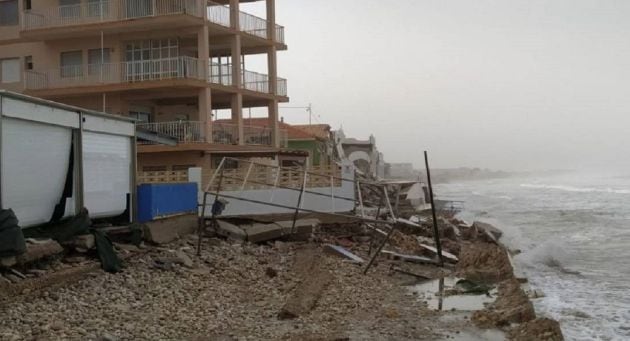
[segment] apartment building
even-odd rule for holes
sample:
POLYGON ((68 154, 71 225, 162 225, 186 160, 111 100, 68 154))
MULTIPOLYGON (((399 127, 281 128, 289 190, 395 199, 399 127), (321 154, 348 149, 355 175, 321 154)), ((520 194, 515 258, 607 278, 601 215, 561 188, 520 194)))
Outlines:
POLYGON ((176 137, 179 142, 176 146, 142 144, 138 146, 138 170, 175 170, 193 166, 214 167, 223 155, 279 159, 284 154, 296 155, 284 150, 286 136, 278 125, 278 103, 288 101, 286 80, 277 76, 277 52, 288 49, 284 41, 284 28, 275 22, 275 0, 263 0, 266 10, 265 19, 241 11, 241 4, 251 0, 0 0, 0 88, 86 108, 136 118, 140 127, 176 137), (262 107, 267 108, 269 125, 262 127, 247 126, 243 120, 243 108, 262 107), (248 59, 254 55, 266 55, 267 73, 248 71, 248 59), (212 109, 228 110, 231 114, 230 122, 213 122, 212 109))

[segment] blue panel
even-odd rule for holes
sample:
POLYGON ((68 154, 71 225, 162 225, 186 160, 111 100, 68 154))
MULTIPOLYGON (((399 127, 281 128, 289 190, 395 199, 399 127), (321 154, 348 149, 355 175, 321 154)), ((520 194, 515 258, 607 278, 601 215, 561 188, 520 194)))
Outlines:
POLYGON ((187 213, 197 213, 197 183, 178 183, 176 184, 143 184, 138 186, 137 195, 138 193, 138 222, 145 222, 153 220, 157 218, 178 214, 187 213))

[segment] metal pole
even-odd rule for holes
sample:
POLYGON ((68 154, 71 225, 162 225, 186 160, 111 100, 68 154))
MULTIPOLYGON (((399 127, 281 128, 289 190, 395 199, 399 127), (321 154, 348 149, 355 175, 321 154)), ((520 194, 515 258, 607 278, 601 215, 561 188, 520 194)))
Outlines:
POLYGON ((366 274, 369 269, 372 265, 375 260, 391 236, 395 229, 395 224, 392 224, 390 230, 387 235, 383 240, 370 260, 366 266, 363 273, 366 274))
POLYGON ((298 217, 298 214, 301 208, 303 194, 305 189, 307 176, 306 169, 305 167, 304 170, 304 176, 301 188, 298 199, 298 201, 294 215, 292 224, 291 233, 293 235, 294 231, 296 225, 296 221, 298 217))
POLYGON ((438 226, 433 194, 430 170, 427 151, 424 151, 425 164, 426 168, 430 199, 432 212, 434 237, 438 254, 439 262, 442 267, 444 262, 443 259, 442 250, 441 245, 438 226))
MULTIPOLYGON (((218 200, 221 187, 223 179, 223 167, 220 172, 218 185, 213 204, 213 208, 215 204, 218 200)), ((197 251, 197 255, 200 256, 201 252, 201 246, 203 230, 203 227, 205 227, 205 223, 200 224, 198 239, 197 251)), ((200 218, 202 222, 205 222, 205 207, 207 204, 207 192, 204 195, 204 203, 203 201, 204 209, 204 215, 200 218)), ((216 228, 216 211, 212 209, 211 221, 216 228)), ((208 185, 211 186, 211 184, 208 185)))

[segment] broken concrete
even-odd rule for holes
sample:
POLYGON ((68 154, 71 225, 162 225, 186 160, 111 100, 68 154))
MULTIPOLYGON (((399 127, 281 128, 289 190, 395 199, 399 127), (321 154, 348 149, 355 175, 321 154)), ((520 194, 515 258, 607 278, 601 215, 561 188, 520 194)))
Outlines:
POLYGON ((217 234, 226 238, 234 240, 243 241, 247 240, 247 234, 244 229, 238 226, 222 220, 217 220, 217 234))
POLYGON ((352 253, 346 249, 340 246, 329 244, 325 244, 323 248, 324 253, 348 259, 354 262, 359 264, 364 263, 364 260, 360 257, 352 253))
POLYGON ((45 240, 38 240, 32 243, 30 239, 26 244, 27 249, 25 253, 16 257, 17 263, 20 264, 27 264, 37 260, 56 255, 62 253, 64 250, 62 246, 57 242, 51 239, 45 240))
POLYGON ((270 224, 254 224, 250 226, 244 227, 245 232, 247 235, 247 241, 254 243, 258 243, 266 241, 288 237, 292 240, 304 238, 308 239, 312 233, 314 228, 318 226, 320 222, 316 219, 300 219, 295 222, 295 226, 293 229, 293 221, 281 221, 270 224))
POLYGON ((196 215, 192 214, 173 216, 145 223, 144 226, 144 236, 146 240, 155 244, 165 244, 192 233, 198 228, 198 219, 196 215))
POLYGON ((77 236, 69 242, 64 244, 65 246, 70 247, 74 249, 79 252, 86 252, 91 249, 95 248, 95 237, 91 234, 87 234, 85 235, 81 235, 77 236))
POLYGON ((323 267, 321 255, 317 254, 317 251, 313 249, 305 249, 296 254, 296 261, 293 268, 301 274, 301 282, 287 301, 278 314, 278 319, 291 319, 308 314, 314 307, 331 280, 333 276, 323 267))
POLYGON ((476 221, 475 221, 472 226, 478 230, 479 232, 483 231, 491 234, 495 241, 501 238, 503 232, 497 228, 490 224, 482 222, 476 221))
POLYGON ((381 253, 386 256, 386 258, 394 260, 400 260, 408 262, 423 264, 431 264, 435 265, 436 261, 432 259, 425 257, 413 255, 407 255, 398 253, 391 251, 386 250, 382 250, 381 253))

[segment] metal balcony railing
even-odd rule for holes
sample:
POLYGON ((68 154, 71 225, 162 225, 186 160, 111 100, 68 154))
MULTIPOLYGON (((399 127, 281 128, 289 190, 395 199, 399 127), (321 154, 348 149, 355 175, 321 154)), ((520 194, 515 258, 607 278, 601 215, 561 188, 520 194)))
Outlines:
POLYGON ((169 79, 181 79, 186 78, 203 80, 205 71, 199 60, 191 57, 181 56, 181 57, 140 61, 135 61, 115 63, 72 65, 46 71, 40 72, 30 70, 26 72, 26 89, 34 90, 110 84, 131 83, 136 82, 169 79))
MULTIPOLYGON (((233 123, 219 122, 214 121, 212 125, 212 135, 214 143, 223 144, 238 144, 238 125, 233 123)), ((272 145, 272 132, 271 128, 265 127, 244 125, 243 128, 243 133, 244 143, 247 145, 272 145)), ((281 147, 287 147, 287 134, 286 130, 282 129, 279 131, 280 143, 281 147)))
POLYGON ((201 0, 144 0, 140 1, 134 0, 94 0, 72 5, 63 5, 41 10, 24 10, 23 30, 27 30, 51 27, 78 25, 102 22, 116 21, 146 17, 151 17, 178 14, 185 14, 203 18, 203 6, 201 0))
MULTIPOLYGON (((239 14, 239 29, 244 32, 250 34, 263 38, 269 39, 269 36, 267 26, 268 22, 264 19, 241 11, 239 14)), ((231 27, 230 12, 229 6, 224 5, 211 1, 207 1, 207 11, 208 21, 226 27, 231 27)), ((275 42, 284 43, 284 27, 280 25, 275 25, 275 42)))
POLYGON ((136 126, 145 129, 177 138, 179 143, 200 143, 205 142, 202 123, 198 121, 177 121, 173 122, 164 122, 142 123, 137 123, 136 126))
MULTIPOLYGON (((243 69, 241 79, 241 88, 262 93, 271 93, 270 86, 270 80, 268 75, 256 72, 245 70, 243 69)), ((232 63, 222 64, 211 62, 209 65, 210 71, 208 79, 210 83, 229 86, 233 84, 232 75, 232 63)), ((277 95, 283 96, 287 96, 287 80, 279 77, 277 80, 277 95)))
POLYGON ((210 1, 207 1, 207 13, 208 21, 222 26, 229 27, 231 26, 230 15, 230 10, 228 6, 227 6, 210 1))

